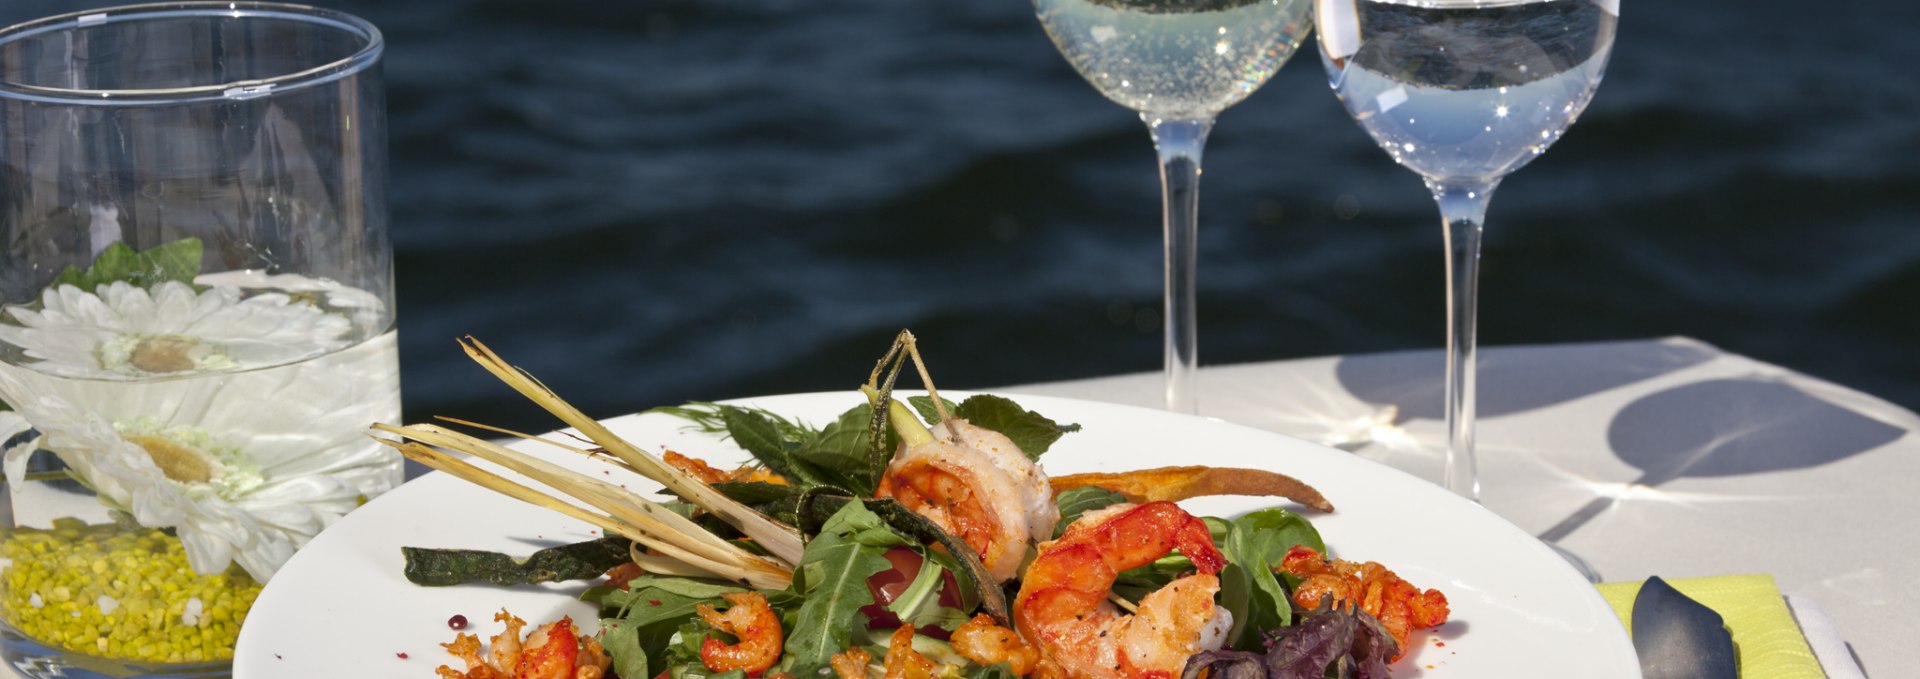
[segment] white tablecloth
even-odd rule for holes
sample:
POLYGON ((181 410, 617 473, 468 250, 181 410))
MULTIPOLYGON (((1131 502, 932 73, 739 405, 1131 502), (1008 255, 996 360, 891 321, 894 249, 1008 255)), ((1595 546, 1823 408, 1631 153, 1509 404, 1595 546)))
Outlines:
MULTIPOLYGON (((1920 509, 1920 415, 1870 396, 1683 338, 1661 340, 1485 349, 1480 357, 1480 468, 1486 507, 1582 556, 1609 582, 1768 572, 1790 598, 1817 601, 1870 676, 1906 676, 1920 665, 1920 587, 1920 532, 1909 525, 1920 509)), ((1203 368, 1197 381, 1202 415, 1336 445, 1437 482, 1442 461, 1441 354, 1428 351, 1319 358, 1203 368)), ((1161 376, 1154 373, 991 389, 1158 407, 1163 403, 1161 376)), ((1410 525, 1417 526, 1417 507, 1408 507, 1410 525)))
MULTIPOLYGON (((1920 533, 1911 523, 1920 512, 1920 416, 1877 398, 1684 338, 1664 340, 1487 348, 1480 355, 1478 454, 1485 507, 1583 557, 1608 581, 1771 573, 1785 594, 1819 602, 1870 676, 1906 676, 1920 666, 1920 533)), ((1197 380, 1201 415, 1328 443, 1438 482, 1443 458, 1442 355, 1438 350, 1321 358, 1203 368, 1197 380)), ((1162 378, 1153 373, 1008 387, 1001 390, 1159 407, 1163 404, 1162 378)))

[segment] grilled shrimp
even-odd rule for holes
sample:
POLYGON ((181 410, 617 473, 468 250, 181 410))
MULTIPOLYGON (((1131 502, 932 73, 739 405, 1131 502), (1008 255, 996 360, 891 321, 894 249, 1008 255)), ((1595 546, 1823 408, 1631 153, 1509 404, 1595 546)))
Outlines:
POLYGON ((1201 650, 1220 647, 1232 617, 1212 601, 1219 588, 1217 573, 1226 565, 1205 524, 1168 501, 1136 505, 1123 504, 1087 514, 1067 528, 1060 538, 1040 545, 1038 555, 1028 568, 1013 605, 1020 634, 1039 648, 1043 664, 1051 664, 1072 679, 1164 678, 1179 675, 1189 656, 1201 650), (1110 589, 1119 572, 1150 563, 1177 548, 1194 563, 1199 572, 1179 578, 1142 599, 1135 614, 1120 615, 1108 600, 1110 589))
POLYGON ((1013 675, 1026 677, 1034 668, 1038 661, 1038 652, 1013 631, 998 625, 993 618, 985 614, 979 614, 953 631, 950 640, 955 651, 961 656, 982 666, 989 666, 999 663, 1007 663, 1013 675))
POLYGON ((903 626, 896 629, 890 638, 888 649, 884 659, 884 679, 932 679, 939 666, 913 649, 912 642, 915 633, 910 626, 903 626))
POLYGON ((1013 442, 1001 434, 955 419, 951 429, 945 422, 932 428, 935 441, 905 447, 896 454, 881 480, 878 496, 892 498, 963 540, 979 554, 985 568, 1001 583, 1014 578, 1032 542, 1050 537, 1059 516, 1045 475, 1013 442), (962 438, 953 440, 956 429, 962 438))
POLYGON ((867 669, 872 657, 867 651, 859 647, 849 647, 846 651, 831 656, 829 663, 835 674, 841 679, 868 679, 867 669))
POLYGON ((700 649, 700 657, 708 669, 719 673, 740 668, 750 674, 758 674, 777 662, 783 651, 783 633, 778 616, 772 610, 764 595, 756 592, 722 594, 732 606, 722 613, 707 604, 699 604, 695 609, 702 619, 715 628, 733 635, 739 640, 736 644, 728 645, 712 637, 707 638, 700 649))
POLYGON ((1021 497, 1021 508, 1025 516, 1028 535, 1036 542, 1051 538, 1059 518, 1057 507, 1053 501, 1053 491, 1048 478, 1033 459, 1029 458, 1023 450, 1009 438, 997 431, 973 425, 965 419, 954 418, 947 422, 938 423, 929 429, 937 439, 946 440, 951 439, 955 430, 961 438, 958 442, 986 453, 996 466, 1006 472, 1021 497))
MULTIPOLYGON (((580 645, 570 618, 564 617, 557 621, 537 628, 528 635, 513 675, 514 679, 576 679, 576 663, 580 655, 580 645)), ((596 672, 591 676, 600 677, 600 673, 596 672)))

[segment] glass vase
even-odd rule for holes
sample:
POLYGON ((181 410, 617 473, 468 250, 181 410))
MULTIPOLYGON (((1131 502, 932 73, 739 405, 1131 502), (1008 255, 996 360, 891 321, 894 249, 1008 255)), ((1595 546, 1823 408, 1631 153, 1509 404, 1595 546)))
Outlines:
POLYGON ((52 17, 0 30, 0 389, 4 484, 0 486, 0 654, 8 666, 39 677, 223 676, 252 599, 287 558, 335 519, 402 481, 401 458, 363 434, 370 422, 400 422, 391 256, 385 200, 386 156, 380 32, 358 17, 310 7, 248 2, 190 2, 131 6, 52 17))

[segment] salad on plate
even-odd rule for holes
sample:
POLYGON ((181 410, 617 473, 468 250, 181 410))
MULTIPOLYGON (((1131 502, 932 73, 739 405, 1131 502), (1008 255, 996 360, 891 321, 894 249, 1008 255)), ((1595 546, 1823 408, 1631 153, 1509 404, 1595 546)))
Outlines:
POLYGON ((574 440, 537 439, 608 464, 598 478, 440 425, 378 426, 407 457, 498 492, 595 525, 605 537, 527 554, 406 547, 406 579, 422 586, 582 581, 581 597, 601 611, 597 621, 553 620, 531 625, 505 609, 442 645, 449 654, 436 673, 447 679, 535 678, 732 679, 785 677, 1003 679, 1388 677, 1415 632, 1447 621, 1446 595, 1408 583, 1382 564, 1333 559, 1305 513, 1334 511, 1328 498, 1296 479, 1264 470, 1196 466, 1049 476, 1042 463, 1050 445, 1078 429, 994 395, 975 394, 957 403, 940 398, 911 334, 903 331, 841 416, 819 427, 755 407, 700 402, 656 410, 731 439, 754 458, 750 465, 730 470, 669 450, 657 455, 620 438, 470 337, 462 345, 481 365, 579 431, 574 440), (1187 498, 1226 494, 1272 496, 1288 502, 1235 517, 1193 516, 1177 503, 1187 498), (927 393, 896 399, 893 383, 911 361, 927 393), (665 489, 653 497, 626 490, 613 475, 641 475, 665 489), (541 491, 454 454, 468 454, 548 487, 541 491))

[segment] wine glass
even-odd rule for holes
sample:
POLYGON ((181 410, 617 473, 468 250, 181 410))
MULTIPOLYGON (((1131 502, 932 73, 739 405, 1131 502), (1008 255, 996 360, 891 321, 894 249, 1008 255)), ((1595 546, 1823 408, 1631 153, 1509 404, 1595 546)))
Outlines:
POLYGON ((1137 112, 1150 129, 1161 164, 1165 266, 1164 310, 1166 402, 1170 410, 1192 413, 1198 410, 1191 382, 1197 363, 1195 319, 1198 187, 1203 147, 1216 115, 1263 85, 1293 55, 1311 27, 1307 20, 1311 0, 1034 0, 1038 18, 1049 36, 1073 67, 1103 95, 1137 112))
POLYGON ((1599 84, 1612 47, 1619 11, 1618 0, 1315 0, 1321 56, 1335 93, 1351 115, 1396 161, 1420 174, 1440 208, 1448 259, 1449 336, 1447 345, 1445 413, 1448 445, 1443 477, 1446 488, 1477 503, 1480 491, 1474 456, 1476 274, 1485 212, 1494 190, 1505 176, 1542 154, 1585 109, 1599 84))

